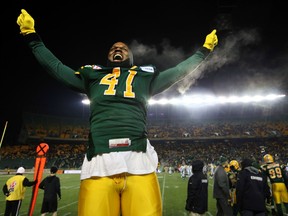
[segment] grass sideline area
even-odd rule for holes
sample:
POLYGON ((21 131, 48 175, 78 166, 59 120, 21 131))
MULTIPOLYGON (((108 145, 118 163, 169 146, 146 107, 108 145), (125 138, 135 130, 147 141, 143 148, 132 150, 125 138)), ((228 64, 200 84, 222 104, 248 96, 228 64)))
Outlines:
MULTIPOLYGON (((185 211, 185 206, 187 191, 188 178, 182 179, 179 173, 175 173, 171 175, 167 173, 159 173, 158 177, 161 189, 162 196, 163 202, 163 216, 188 216, 186 209, 185 211)), ((78 192, 79 192, 80 176, 79 174, 56 174, 60 178, 61 184, 62 198, 59 202, 58 211, 58 216, 77 216, 78 192)), ((14 175, 16 171, 12 171, 9 175, 5 172, 1 172, 0 179, 1 192, 0 207, 0 216, 4 215, 5 205, 5 197, 2 192, 2 188, 8 178, 14 175)), ((25 216, 27 215, 31 198, 32 192, 32 186, 30 189, 28 186, 25 196, 20 212, 20 215, 25 216)), ((215 201, 212 197, 212 189, 213 181, 211 178, 209 181, 209 212, 206 214, 207 216, 216 215, 216 206, 215 201)), ((40 211, 43 197, 43 191, 39 189, 39 191, 33 216, 40 215, 40 211)), ((33 180, 33 173, 28 170, 25 175, 29 180, 33 180)), ((42 178, 46 177, 50 173, 46 170, 42 178)))
MULTIPOLYGON (((171 176, 167 173, 158 173, 158 178, 161 190, 161 193, 163 201, 163 216, 188 216, 185 206, 186 201, 187 191, 188 178, 182 179, 179 173, 173 173, 171 176)), ((72 174, 66 171, 66 174, 57 174, 61 182, 61 186, 62 198, 59 202, 58 207, 58 216, 78 216, 77 212, 78 196, 80 181, 80 174, 72 174)), ((2 170, 0 173, 0 184, 1 188, 0 209, 0 216, 4 216, 5 204, 5 197, 2 191, 2 188, 8 178, 16 174, 13 170, 8 176, 7 172, 2 170)), ((208 195, 208 211, 205 216, 216 216, 216 202, 212 195, 213 183, 213 179, 209 178, 208 195)), ((19 216, 27 216, 32 193, 32 187, 28 187, 26 191, 25 198, 23 201, 19 216)), ((39 191, 34 211, 33 216, 39 216, 43 197, 43 190, 39 190, 39 191)), ((33 180, 33 172, 27 170, 25 175, 29 180, 33 180)), ((46 169, 44 173, 42 179, 49 175, 49 170, 46 169)), ((269 206, 266 207, 270 210, 269 206)), ((65 171, 61 172, 65 173, 65 171)))

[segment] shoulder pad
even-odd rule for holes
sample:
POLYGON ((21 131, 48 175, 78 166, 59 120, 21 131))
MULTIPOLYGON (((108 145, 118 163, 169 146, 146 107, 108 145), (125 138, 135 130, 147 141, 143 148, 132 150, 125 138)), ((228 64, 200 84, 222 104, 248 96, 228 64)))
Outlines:
POLYGON ((96 70, 101 69, 102 69, 102 66, 98 65, 93 65, 92 68, 96 70))

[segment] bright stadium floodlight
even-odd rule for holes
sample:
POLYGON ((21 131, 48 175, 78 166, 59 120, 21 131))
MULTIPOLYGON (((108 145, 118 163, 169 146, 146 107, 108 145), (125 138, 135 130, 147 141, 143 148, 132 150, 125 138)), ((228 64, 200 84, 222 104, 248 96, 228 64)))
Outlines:
POLYGON ((273 100, 278 98, 282 98, 286 96, 287 95, 280 95, 270 94, 266 96, 266 100, 273 100))
POLYGON ((157 102, 162 105, 166 105, 169 101, 168 99, 164 98, 161 99, 157 102))
POLYGON ((91 104, 90 103, 90 100, 88 99, 83 99, 82 102, 82 104, 87 105, 91 104))
POLYGON ((147 102, 151 105, 153 105, 157 103, 157 101, 153 99, 151 99, 147 102))
POLYGON ((180 99, 176 98, 173 98, 169 100, 170 104, 175 105, 179 104, 181 102, 180 99))
POLYGON ((248 103, 252 103, 266 101, 271 101, 279 99, 286 97, 287 96, 283 94, 279 95, 271 94, 269 94, 265 96, 258 95, 250 96, 230 96, 228 97, 224 96, 220 96, 216 97, 211 95, 186 95, 180 98, 175 98, 169 99, 165 98, 157 99, 159 100, 151 99, 149 101, 149 105, 161 104, 162 105, 170 104, 175 105, 208 105, 223 104, 248 103))

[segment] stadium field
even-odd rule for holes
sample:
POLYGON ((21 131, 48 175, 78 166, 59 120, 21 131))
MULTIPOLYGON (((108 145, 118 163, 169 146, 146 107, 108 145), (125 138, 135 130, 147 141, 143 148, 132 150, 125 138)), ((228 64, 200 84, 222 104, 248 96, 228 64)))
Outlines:
MULTIPOLYGON (((171 175, 167 173, 159 173, 158 177, 161 189, 162 196, 163 202, 163 216, 188 216, 187 212, 185 209, 185 204, 187 192, 187 186, 188 178, 184 179, 181 178, 179 173, 175 173, 171 175)), ((79 190, 80 178, 79 174, 56 174, 59 176, 61 183, 62 198, 59 202, 58 212, 58 216, 77 216, 78 192, 79 190)), ((212 190, 213 180, 209 178, 209 204, 207 216, 212 216, 216 215, 216 206, 215 201, 212 197, 212 190)), ((26 216, 28 212, 32 191, 32 187, 27 189, 24 200, 21 207, 20 216, 26 216)), ((43 195, 43 191, 39 189, 39 191, 33 216, 40 216, 40 211, 43 195)), ((4 215, 5 205, 5 197, 2 192, 1 192, 0 207, 0 216, 4 215)), ((0 177, 0 182, 1 190, 7 179, 13 175, 2 174, 0 177)), ((29 180, 33 180, 33 174, 27 174, 26 175, 29 180)), ((44 173, 43 178, 49 174, 44 173)))

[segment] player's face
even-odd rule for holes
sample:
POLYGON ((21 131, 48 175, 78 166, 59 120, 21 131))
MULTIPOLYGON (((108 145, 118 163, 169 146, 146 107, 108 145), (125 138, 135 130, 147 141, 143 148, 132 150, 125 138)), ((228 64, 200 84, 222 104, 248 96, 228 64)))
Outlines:
POLYGON ((112 62, 119 62, 119 63, 124 61, 128 59, 129 57, 129 49, 127 45, 125 43, 121 42, 116 42, 110 49, 108 55, 108 59, 112 62))

